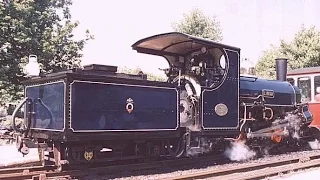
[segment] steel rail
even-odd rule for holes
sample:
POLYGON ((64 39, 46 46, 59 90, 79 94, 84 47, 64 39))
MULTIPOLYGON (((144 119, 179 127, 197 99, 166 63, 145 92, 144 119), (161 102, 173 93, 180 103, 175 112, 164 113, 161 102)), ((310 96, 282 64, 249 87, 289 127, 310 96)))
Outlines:
POLYGON ((212 179, 216 178, 222 180, 220 179, 226 180, 224 179, 240 180, 259 179, 270 176, 276 175, 280 173, 313 167, 320 166, 320 154, 315 155, 310 155, 305 157, 295 158, 291 158, 283 160, 279 160, 270 162, 259 163, 255 163, 247 165, 238 165, 240 166, 225 169, 215 170, 210 170, 197 173, 182 175, 175 177, 164 178, 166 180, 180 180, 203 179, 212 179))
POLYGON ((255 171, 254 172, 244 173, 239 176, 235 176, 228 178, 224 177, 223 179, 237 180, 253 180, 265 178, 273 176, 276 176, 283 173, 283 174, 304 169, 315 167, 319 167, 320 165, 320 159, 317 159, 313 160, 309 160, 311 161, 301 163, 301 162, 296 163, 292 164, 275 167, 268 168, 266 169, 262 169, 265 171, 259 170, 259 172, 255 171))
POLYGON ((100 175, 108 175, 116 173, 120 173, 125 170, 126 171, 138 171, 160 169, 158 168, 178 167, 184 165, 193 164, 196 162, 212 162, 216 160, 221 160, 220 156, 209 156, 196 159, 189 159, 191 158, 181 159, 177 160, 177 159, 158 161, 147 163, 139 163, 122 165, 118 165, 102 167, 98 167, 83 169, 69 170, 61 172, 54 171, 55 167, 53 166, 48 168, 48 167, 39 166, 29 167, 10 168, 4 169, 0 169, 0 180, 4 179, 7 180, 33 179, 43 179, 55 177, 81 177, 86 176, 93 173, 100 175))
MULTIPOLYGON (((77 177, 75 178, 84 177, 93 174, 101 176, 124 172, 122 171, 133 171, 154 170, 154 169, 178 167, 184 165, 197 164, 200 162, 213 162, 221 159, 217 156, 211 156, 209 157, 203 157, 196 159, 178 159, 168 160, 145 163, 118 165, 102 167, 98 167, 83 169, 71 170, 60 172, 56 172, 54 166, 45 168, 41 166, 27 167, 0 169, 0 180, 3 179, 9 180, 13 179, 17 180, 24 179, 47 179, 55 177, 70 177, 68 178, 77 177)), ((285 172, 305 168, 320 166, 320 152, 312 155, 304 156, 297 158, 287 158, 287 159, 270 162, 258 163, 260 162, 244 165, 239 165, 236 167, 220 170, 207 171, 175 177, 166 178, 167 180, 186 179, 200 179, 217 177, 220 179, 231 179, 235 180, 239 179, 260 179, 267 176, 276 175, 281 172, 285 172), (277 167, 283 167, 276 170, 269 168, 275 168, 277 167), (265 169, 265 172, 260 170, 265 169), (256 173, 249 173, 254 171, 256 173)))
POLYGON ((25 168, 30 167, 41 166, 41 162, 39 161, 32 161, 28 162, 20 163, 11 164, 4 166, 0 166, 0 175, 2 171, 3 173, 3 170, 7 169, 16 168, 25 168))

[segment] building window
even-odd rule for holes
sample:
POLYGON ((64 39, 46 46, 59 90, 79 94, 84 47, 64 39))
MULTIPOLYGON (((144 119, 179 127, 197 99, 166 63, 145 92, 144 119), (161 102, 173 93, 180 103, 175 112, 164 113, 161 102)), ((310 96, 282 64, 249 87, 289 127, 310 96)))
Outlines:
POLYGON ((314 97, 315 101, 320 102, 320 76, 315 76, 314 79, 314 88, 315 94, 314 92, 315 95, 315 99, 314 97))
POLYGON ((300 88, 301 94, 301 101, 304 102, 310 102, 311 100, 311 82, 310 77, 301 77, 299 78, 298 79, 298 87, 300 88))

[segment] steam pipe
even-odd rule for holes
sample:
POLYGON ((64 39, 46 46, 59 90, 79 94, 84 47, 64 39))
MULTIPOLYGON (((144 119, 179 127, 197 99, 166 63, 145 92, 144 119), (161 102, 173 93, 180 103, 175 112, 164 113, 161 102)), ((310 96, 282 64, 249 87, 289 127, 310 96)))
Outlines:
POLYGON ((277 58, 276 61, 276 79, 280 81, 286 81, 287 71, 287 59, 285 58, 277 58))

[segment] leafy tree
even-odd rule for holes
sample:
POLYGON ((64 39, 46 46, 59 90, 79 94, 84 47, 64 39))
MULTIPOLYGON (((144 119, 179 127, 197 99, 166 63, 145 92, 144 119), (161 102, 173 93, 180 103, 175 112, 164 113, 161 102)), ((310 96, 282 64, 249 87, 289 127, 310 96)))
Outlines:
POLYGON ((276 76, 275 67, 276 64, 275 59, 281 57, 282 55, 278 47, 272 46, 270 50, 264 51, 264 52, 263 56, 260 58, 255 68, 256 75, 264 78, 268 78, 275 79, 276 76))
POLYGON ((118 68, 118 73, 122 73, 131 74, 137 75, 141 73, 146 74, 147 76, 147 80, 154 81, 156 81, 165 82, 167 79, 163 77, 150 73, 145 73, 140 69, 142 68, 137 67, 133 69, 132 69, 125 67, 120 67, 122 68, 118 68))
POLYGON ((294 69, 298 68, 309 67, 320 66, 320 31, 317 31, 314 26, 308 29, 303 26, 296 34, 294 38, 291 42, 286 42, 282 39, 279 47, 273 47, 267 51, 265 51, 263 55, 259 60, 256 66, 257 75, 268 78, 275 78, 275 59, 282 57, 288 58, 288 69, 294 69))
POLYGON ((86 30, 86 38, 79 40, 74 40, 72 32, 78 26, 79 22, 72 22, 69 8, 72 4, 72 0, 0 0, 0 90, 0 100, 3 96, 8 100, 20 99, 22 90, 20 85, 21 81, 26 79, 23 68, 27 63, 29 54, 34 54, 38 56, 38 61, 40 65, 42 72, 54 72, 69 68, 80 66, 80 60, 82 56, 81 52, 86 42, 93 37, 86 30))
POLYGON ((210 39, 214 41, 221 41, 222 39, 222 33, 220 25, 220 23, 215 16, 211 17, 205 15, 201 10, 197 9, 193 9, 189 14, 184 14, 184 18, 178 22, 173 22, 172 26, 175 31, 184 33, 204 38, 210 39))
POLYGON ((299 32, 295 35, 295 37, 293 41, 289 43, 282 41, 280 45, 281 52, 290 59, 290 67, 294 69, 296 68, 309 67, 319 66, 320 64, 320 31, 315 30, 315 27, 311 27, 310 29, 306 29, 303 25, 299 32))

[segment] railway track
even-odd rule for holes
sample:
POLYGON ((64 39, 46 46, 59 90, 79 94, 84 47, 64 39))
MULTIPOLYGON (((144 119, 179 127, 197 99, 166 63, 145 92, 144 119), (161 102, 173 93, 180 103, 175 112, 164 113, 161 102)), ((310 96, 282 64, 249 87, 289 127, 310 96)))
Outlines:
MULTIPOLYGON (((195 159, 166 160, 157 162, 110 166, 104 167, 98 167, 83 169, 78 169, 59 172, 55 171, 55 166, 45 168, 41 166, 24 167, 0 169, 0 180, 4 179, 8 180, 33 179, 37 179, 42 180, 54 178, 65 179, 80 179, 86 177, 102 177, 116 174, 120 174, 125 171, 130 173, 137 172, 152 171, 158 169, 168 169, 173 171, 177 167, 195 165, 201 163, 205 165, 207 161, 208 166, 213 166, 216 164, 224 164, 220 156, 213 156, 211 157, 200 157, 195 159)), ((260 179, 266 177, 278 175, 280 173, 284 173, 312 167, 320 166, 320 153, 316 153, 311 155, 295 158, 286 158, 286 159, 269 162, 257 162, 250 164, 240 164, 236 167, 226 168, 218 170, 205 171, 196 173, 167 178, 167 180, 175 180, 180 179, 184 180, 189 179, 228 179, 237 180, 260 179)))
POLYGON ((160 169, 169 169, 173 167, 177 167, 197 163, 203 163, 208 162, 212 163, 216 161, 220 161, 222 157, 218 156, 214 156, 210 157, 202 157, 195 159, 189 159, 189 158, 177 160, 168 160, 146 163, 142 163, 123 165, 118 165, 103 167, 98 167, 82 169, 70 170, 59 172, 55 171, 55 166, 50 167, 36 166, 28 167, 10 168, 0 169, 0 180, 11 180, 34 179, 41 179, 41 180, 59 177, 61 179, 69 179, 90 176, 91 174, 95 176, 104 176, 104 175, 120 173, 124 171, 129 172, 127 171, 136 172, 149 170, 160 169))
POLYGON ((249 180, 262 179, 268 177, 275 176, 280 174, 309 168, 314 167, 320 167, 320 154, 316 154, 318 155, 313 155, 304 157, 296 158, 290 158, 283 160, 261 163, 256 163, 242 166, 240 165, 236 167, 228 168, 221 170, 217 170, 205 171, 197 173, 192 174, 182 175, 175 177, 166 178, 166 180, 180 180, 203 179, 208 179, 213 180, 217 179, 222 180, 220 179, 227 180, 249 180))
POLYGON ((2 166, 0 167, 0 171, 4 169, 13 168, 19 168, 28 167, 37 166, 41 166, 41 162, 37 161, 32 161, 30 162, 21 163, 6 165, 8 166, 2 166))

